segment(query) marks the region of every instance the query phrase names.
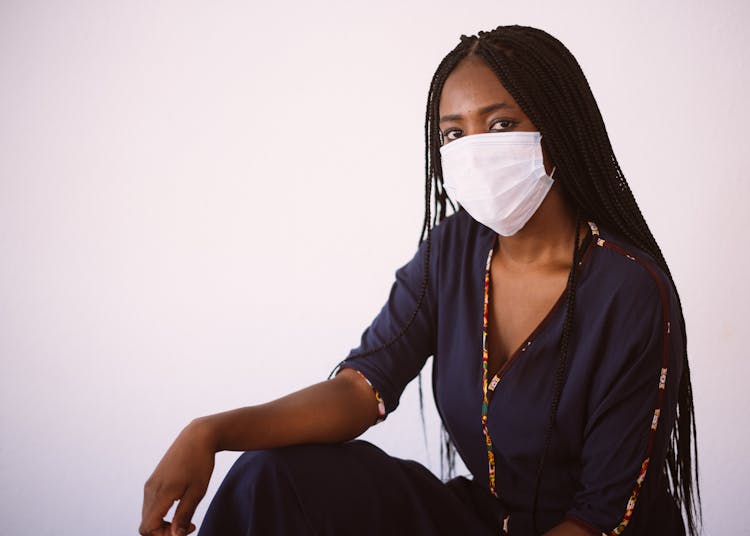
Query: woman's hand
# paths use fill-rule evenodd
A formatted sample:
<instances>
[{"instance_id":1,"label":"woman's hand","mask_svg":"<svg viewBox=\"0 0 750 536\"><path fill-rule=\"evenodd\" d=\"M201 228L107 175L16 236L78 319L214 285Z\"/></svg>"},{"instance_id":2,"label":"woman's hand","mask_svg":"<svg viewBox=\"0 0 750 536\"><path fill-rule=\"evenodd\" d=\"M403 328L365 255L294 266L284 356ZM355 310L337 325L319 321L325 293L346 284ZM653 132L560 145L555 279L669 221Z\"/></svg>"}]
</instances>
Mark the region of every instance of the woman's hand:
<instances>
[{"instance_id":1,"label":"woman's hand","mask_svg":"<svg viewBox=\"0 0 750 536\"><path fill-rule=\"evenodd\" d=\"M182 536L194 532L195 526L191 521L196 508L206 491L213 470L215 458L215 441L205 420L199 419L194 421L183 430L169 448L145 484L142 517L139 533L144 536ZM163 519L175 501L179 501L171 523Z\"/></svg>"}]
</instances>

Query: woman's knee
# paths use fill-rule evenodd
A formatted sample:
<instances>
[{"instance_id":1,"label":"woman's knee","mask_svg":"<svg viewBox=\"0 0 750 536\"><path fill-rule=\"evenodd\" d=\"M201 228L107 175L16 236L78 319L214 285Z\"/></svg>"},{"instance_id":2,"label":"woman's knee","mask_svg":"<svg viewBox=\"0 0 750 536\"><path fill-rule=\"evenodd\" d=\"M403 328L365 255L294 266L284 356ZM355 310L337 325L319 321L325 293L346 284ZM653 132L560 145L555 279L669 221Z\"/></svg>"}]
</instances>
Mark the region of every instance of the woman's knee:
<instances>
[{"instance_id":1,"label":"woman's knee","mask_svg":"<svg viewBox=\"0 0 750 536\"><path fill-rule=\"evenodd\" d=\"M201 536L227 536L305 534L310 532L309 520L299 503L293 484L288 462L293 453L282 449L269 449L244 452L235 462L227 474L212 501L201 529Z\"/></svg>"},{"instance_id":2,"label":"woman's knee","mask_svg":"<svg viewBox=\"0 0 750 536\"><path fill-rule=\"evenodd\" d=\"M280 449L266 449L245 452L237 459L225 477L222 487L229 487L235 489L239 489L249 492L260 484L267 490L278 486L268 486L270 480L277 484L280 479L285 479L288 474L289 469L287 461L289 453Z\"/></svg>"}]
</instances>

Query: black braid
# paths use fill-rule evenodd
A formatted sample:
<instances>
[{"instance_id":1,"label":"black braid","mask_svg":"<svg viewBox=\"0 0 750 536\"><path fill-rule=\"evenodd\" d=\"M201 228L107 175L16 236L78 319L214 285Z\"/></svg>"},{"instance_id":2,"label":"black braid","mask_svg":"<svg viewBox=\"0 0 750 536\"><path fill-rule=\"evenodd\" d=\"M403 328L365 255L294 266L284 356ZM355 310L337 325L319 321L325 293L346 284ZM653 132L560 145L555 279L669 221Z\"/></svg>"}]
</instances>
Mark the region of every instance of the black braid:
<instances>
[{"instance_id":1,"label":"black braid","mask_svg":"<svg viewBox=\"0 0 750 536\"><path fill-rule=\"evenodd\" d=\"M425 298L429 284L429 268L432 240L432 228L430 220L430 209L432 197L432 180L429 171L429 145L426 143L425 154L425 209L418 247L425 241L423 276L416 305L406 323L402 326L397 334L381 345L350 355L349 359L362 357L374 354L388 348L400 339L408 330L416 318ZM418 375L418 397L421 421L425 445L427 444L426 424L424 414L424 401L422 385L422 375L421 370ZM441 185L440 192L435 195L436 201L442 208L441 213L441 219L445 216L446 196ZM429 127L429 116L425 118L425 133ZM328 377L331 378L340 366L340 363L331 372ZM443 451L441 446L441 461ZM442 200L437 199L442 196Z\"/></svg>"},{"instance_id":2,"label":"black braid","mask_svg":"<svg viewBox=\"0 0 750 536\"><path fill-rule=\"evenodd\" d=\"M416 318L424 300L429 282L429 265L431 249L431 235L432 227L447 217L446 210L448 203L455 211L455 207L445 192L442 181L433 181L435 161L433 147L440 144L441 136L440 132L434 128L433 116L437 114L440 91L433 91L432 87L442 87L445 79L461 58L457 57L455 62L443 61L434 76L429 93L424 125L425 145L425 180L424 217L420 233L419 246L425 240L424 265L424 271L418 300L414 310L407 321L396 335L386 342L376 347L348 356L354 358L367 356L381 351L389 347L396 342L405 334ZM423 406L422 402L421 373L420 374L419 388L420 410ZM435 219L431 220L431 206L434 201L435 207ZM433 182L435 186L434 196L432 190ZM337 370L336 366L329 377ZM469 38L462 36L462 41ZM439 166L439 158L437 164Z\"/></svg>"},{"instance_id":3,"label":"black braid","mask_svg":"<svg viewBox=\"0 0 750 536\"><path fill-rule=\"evenodd\" d=\"M535 28L516 26L504 26L473 36L462 35L459 43L441 62L433 78L427 100L426 165L427 181L435 185L434 203L436 223L445 218L446 202L440 159L439 98L446 80L457 64L469 55L477 55L490 67L542 135L543 147L557 167L556 176L566 195L579 214L619 233L639 248L649 253L674 284L668 265L637 204L612 149L603 120L586 78L576 60L564 45L548 34ZM664 468L670 479L672 492L684 511L690 536L698 533L701 514L698 474L697 439L684 318L680 317L684 348L682 376L679 380L677 418L668 447ZM567 290L568 304L556 382L556 391L551 409L544 450L538 471L534 502L535 506L548 443L564 379L575 292L575 265L574 260Z\"/></svg>"},{"instance_id":4,"label":"black braid","mask_svg":"<svg viewBox=\"0 0 750 536\"><path fill-rule=\"evenodd\" d=\"M580 223L580 215L578 214L575 221L575 235L573 251L573 259L566 286L566 312L560 346L561 350L555 377L553 396L550 407L542 452L536 475L532 505L532 521L534 534L538 533L536 522L536 516L541 479L546 457L550 447L553 430L566 373L569 348L570 334L573 329L575 306L575 293L578 268L580 261L579 235Z\"/></svg>"},{"instance_id":5,"label":"black braid","mask_svg":"<svg viewBox=\"0 0 750 536\"><path fill-rule=\"evenodd\" d=\"M382 344L373 348L362 351L356 354L352 354L349 358L357 358L362 357L376 353L388 348L396 342L404 335L415 320L425 298L429 282L429 266L431 250L431 238L432 228L430 225L430 202L432 198L432 193L431 189L432 181L428 178L425 182L425 213L422 226L422 232L420 236L419 245L424 241L426 241L424 252L424 272L416 305L407 321L400 329L398 333L389 340ZM419 382L420 398L420 410L422 406L422 398L421 381ZM337 370L335 368L329 377Z\"/></svg>"}]
</instances>

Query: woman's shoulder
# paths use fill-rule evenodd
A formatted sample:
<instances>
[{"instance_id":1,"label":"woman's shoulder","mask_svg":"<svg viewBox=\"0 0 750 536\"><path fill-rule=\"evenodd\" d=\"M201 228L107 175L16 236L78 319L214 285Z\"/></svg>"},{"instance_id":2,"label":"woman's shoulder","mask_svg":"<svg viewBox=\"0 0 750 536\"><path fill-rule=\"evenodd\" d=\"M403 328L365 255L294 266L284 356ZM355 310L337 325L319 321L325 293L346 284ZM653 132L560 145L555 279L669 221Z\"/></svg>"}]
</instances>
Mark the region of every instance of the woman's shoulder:
<instances>
[{"instance_id":1,"label":"woman's shoulder","mask_svg":"<svg viewBox=\"0 0 750 536\"><path fill-rule=\"evenodd\" d=\"M651 300L660 301L667 299L673 303L676 293L672 280L650 253L638 247L620 234L605 226L601 227L591 223L593 244L592 273L599 292L624 300L644 304Z\"/></svg>"}]
</instances>

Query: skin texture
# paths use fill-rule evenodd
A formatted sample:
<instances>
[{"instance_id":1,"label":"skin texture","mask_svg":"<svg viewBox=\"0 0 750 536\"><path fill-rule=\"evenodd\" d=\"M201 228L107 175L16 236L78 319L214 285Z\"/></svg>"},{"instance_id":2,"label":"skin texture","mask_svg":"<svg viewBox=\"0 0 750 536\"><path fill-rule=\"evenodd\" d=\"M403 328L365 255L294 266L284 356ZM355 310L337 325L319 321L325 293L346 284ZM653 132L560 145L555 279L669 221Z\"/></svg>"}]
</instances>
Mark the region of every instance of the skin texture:
<instances>
[{"instance_id":1,"label":"skin texture","mask_svg":"<svg viewBox=\"0 0 750 536\"><path fill-rule=\"evenodd\" d=\"M489 372L491 377L513 355L564 293L571 265L575 236L575 212L563 196L559 183L555 182L545 199L526 225L514 235L509 237L498 236L490 269L490 299L488 341ZM439 103L440 127L444 144L464 136L483 133L524 132L538 130L502 85L492 70L478 57L470 55L458 65L446 80ZM552 536L573 536L591 534L579 526L570 522L564 522L545 534ZM545 168L548 175L552 172L552 164L544 153ZM578 231L583 236L585 224Z\"/></svg>"}]
</instances>

